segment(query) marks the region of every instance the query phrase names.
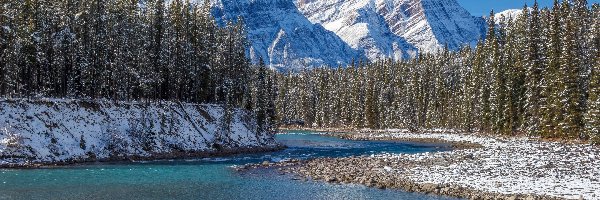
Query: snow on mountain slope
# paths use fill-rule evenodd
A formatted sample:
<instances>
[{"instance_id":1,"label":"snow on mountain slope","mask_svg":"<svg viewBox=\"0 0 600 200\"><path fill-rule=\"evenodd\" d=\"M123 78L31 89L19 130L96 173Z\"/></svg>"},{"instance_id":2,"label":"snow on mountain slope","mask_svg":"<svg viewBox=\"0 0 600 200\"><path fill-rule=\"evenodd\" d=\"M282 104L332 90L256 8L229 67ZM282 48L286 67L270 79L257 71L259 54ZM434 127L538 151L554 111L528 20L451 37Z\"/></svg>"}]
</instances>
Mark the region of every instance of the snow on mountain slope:
<instances>
[{"instance_id":1,"label":"snow on mountain slope","mask_svg":"<svg viewBox=\"0 0 600 200\"><path fill-rule=\"evenodd\" d=\"M496 20L498 20L503 16L507 18L513 18L513 19L522 13L522 10L520 9L509 9L495 14L494 16Z\"/></svg>"},{"instance_id":2,"label":"snow on mountain slope","mask_svg":"<svg viewBox=\"0 0 600 200\"><path fill-rule=\"evenodd\" d=\"M485 19L472 16L454 0L294 0L298 7L312 22L322 24L327 29L336 33L354 48L363 49L370 59L378 59L382 56L391 57L388 52L395 52L391 55L397 55L399 50L403 50L402 55L414 55L415 47L425 52L434 52L447 45L452 49L457 49L466 44L472 44L485 35ZM398 46L403 48L394 49L390 46Z\"/></svg>"},{"instance_id":3,"label":"snow on mountain slope","mask_svg":"<svg viewBox=\"0 0 600 200\"><path fill-rule=\"evenodd\" d=\"M266 147L273 147L277 145L271 134L256 132L256 123L250 114L237 109L231 126L231 134L223 134L218 130L224 110L217 105L201 105L163 102L146 104L138 103L94 102L86 101L56 100L0 100L0 166L11 165L25 165L29 163L39 163L129 158L177 157L178 153L210 152L222 149L232 149Z\"/></svg>"},{"instance_id":4,"label":"snow on mountain slope","mask_svg":"<svg viewBox=\"0 0 600 200\"><path fill-rule=\"evenodd\" d=\"M240 15L246 24L251 44L248 54L255 63L261 56L270 66L283 70L299 70L305 67L316 67L324 65L335 66L348 64L354 60L365 59L373 61L388 58L398 60L416 56L419 50L426 52L435 52L446 45L455 50L464 45L475 44L477 40L485 35L485 19L472 16L454 0L210 0L214 15L221 24L229 20L236 20Z\"/></svg>"},{"instance_id":5,"label":"snow on mountain slope","mask_svg":"<svg viewBox=\"0 0 600 200\"><path fill-rule=\"evenodd\" d=\"M291 0L212 0L213 13L220 23L230 20L236 20L238 16L242 17L247 27L251 46L249 51L250 59L256 62L261 56L272 67L287 70L298 70L306 66L311 67L326 65L333 66L349 64L354 59L360 59L365 58L362 54L353 49L335 34L318 25L313 24L304 16L298 10Z\"/></svg>"},{"instance_id":6,"label":"snow on mountain slope","mask_svg":"<svg viewBox=\"0 0 600 200\"><path fill-rule=\"evenodd\" d=\"M522 14L523 10L521 9L509 9L495 14L494 17L497 23L503 16L504 16L506 20L511 19L515 19L520 15ZM531 8L529 8L527 9L531 10Z\"/></svg>"},{"instance_id":7,"label":"snow on mountain slope","mask_svg":"<svg viewBox=\"0 0 600 200\"><path fill-rule=\"evenodd\" d=\"M327 29L336 33L353 48L362 51L371 60L375 60L385 58L392 58L396 60L416 56L417 49L400 36L393 33L384 16L379 13L377 7L373 1L345 1L339 0L335 1L325 0L317 1L295 1L300 9L312 22L321 24Z\"/></svg>"}]
</instances>

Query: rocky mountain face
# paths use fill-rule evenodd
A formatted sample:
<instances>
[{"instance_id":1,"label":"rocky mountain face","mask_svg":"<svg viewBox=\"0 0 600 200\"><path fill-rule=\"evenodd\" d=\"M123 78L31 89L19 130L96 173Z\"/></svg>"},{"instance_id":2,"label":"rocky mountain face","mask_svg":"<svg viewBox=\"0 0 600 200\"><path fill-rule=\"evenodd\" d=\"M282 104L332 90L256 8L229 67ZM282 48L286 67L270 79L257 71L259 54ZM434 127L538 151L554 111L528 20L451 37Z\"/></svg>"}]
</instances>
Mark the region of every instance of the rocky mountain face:
<instances>
[{"instance_id":1,"label":"rocky mountain face","mask_svg":"<svg viewBox=\"0 0 600 200\"><path fill-rule=\"evenodd\" d=\"M470 44L475 42L485 34L485 19L472 16L454 0L295 0L298 7L312 22L321 24L327 29L337 34L354 48L363 49L370 59L377 59L383 56L387 57L398 58L397 55L410 56L418 49L427 52L434 52L442 48L447 44L449 48L456 49L465 44ZM392 48L397 46L402 48Z\"/></svg>"},{"instance_id":2,"label":"rocky mountain face","mask_svg":"<svg viewBox=\"0 0 600 200\"><path fill-rule=\"evenodd\" d=\"M335 66L348 64L354 60L367 59L372 61L389 58L397 60L413 57L420 51L427 52L435 52L447 45L451 49L457 49L464 45L472 44L485 35L485 19L472 16L454 0L212 0L213 12L219 21L233 20L239 16L243 17L248 28L249 39L252 44L248 54L254 62L261 56L273 67L288 70L296 70L306 67L325 65Z\"/></svg>"},{"instance_id":3,"label":"rocky mountain face","mask_svg":"<svg viewBox=\"0 0 600 200\"><path fill-rule=\"evenodd\" d=\"M230 20L236 20L239 16L243 18L247 28L248 38L251 43L249 54L251 60L256 63L261 56L271 67L283 70L301 70L302 68L326 65L333 66L349 64L354 59L364 59L363 55L358 51L352 48L334 33L327 30L320 25L311 23L303 14L299 12L295 4L290 0L217 0L211 2L213 7L213 13L220 23Z\"/></svg>"}]
</instances>

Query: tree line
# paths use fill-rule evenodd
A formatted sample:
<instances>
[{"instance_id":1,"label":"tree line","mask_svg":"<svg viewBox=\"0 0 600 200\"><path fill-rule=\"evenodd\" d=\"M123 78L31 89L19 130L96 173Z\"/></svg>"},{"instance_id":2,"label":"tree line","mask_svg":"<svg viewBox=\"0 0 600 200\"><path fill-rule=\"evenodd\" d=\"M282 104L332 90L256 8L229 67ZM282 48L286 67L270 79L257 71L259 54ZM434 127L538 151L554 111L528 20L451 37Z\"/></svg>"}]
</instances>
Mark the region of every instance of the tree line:
<instances>
[{"instance_id":1,"label":"tree line","mask_svg":"<svg viewBox=\"0 0 600 200\"><path fill-rule=\"evenodd\" d=\"M384 60L372 63L357 62L345 68L322 68L304 71L298 74L278 74L279 91L276 106L281 120L301 119L313 127L354 128L406 128L416 131L423 129L448 128L472 132L481 132L512 135L523 134L548 138L591 139L600 140L600 50L600 7L597 3L589 7L585 0L567 1L560 2L555 0L553 7L540 9L536 2L531 8L525 7L520 15L514 19L504 16L496 20L492 11L488 20L488 32L485 40L480 41L474 48L466 46L459 51L452 52L446 49L436 54L420 54L417 58L403 61Z\"/></svg>"},{"instance_id":2,"label":"tree line","mask_svg":"<svg viewBox=\"0 0 600 200\"><path fill-rule=\"evenodd\" d=\"M198 4L180 0L167 1L161 0L138 1L134 0L0 0L0 98L33 98L40 97L90 99L104 99L126 101L152 101L161 100L197 103L210 103L223 104L226 109L225 121L231 121L233 108L245 108L256 112L262 122L261 127L267 127L274 115L273 103L267 102L273 99L274 73L263 65L252 65L246 57L247 41L243 20L218 24L211 14L209 1Z\"/></svg>"}]
</instances>

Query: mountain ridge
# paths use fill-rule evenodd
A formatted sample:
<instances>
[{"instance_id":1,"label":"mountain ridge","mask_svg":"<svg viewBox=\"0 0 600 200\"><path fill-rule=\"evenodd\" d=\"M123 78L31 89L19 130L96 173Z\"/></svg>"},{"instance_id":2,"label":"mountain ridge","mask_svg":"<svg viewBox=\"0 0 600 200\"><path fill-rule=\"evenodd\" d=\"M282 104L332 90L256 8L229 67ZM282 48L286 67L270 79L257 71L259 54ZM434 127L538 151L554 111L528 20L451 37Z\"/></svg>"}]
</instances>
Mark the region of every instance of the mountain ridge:
<instances>
[{"instance_id":1,"label":"mountain ridge","mask_svg":"<svg viewBox=\"0 0 600 200\"><path fill-rule=\"evenodd\" d=\"M238 16L243 17L248 33L248 38L251 44L248 53L251 60L255 63L262 57L268 65L275 69L296 71L315 66L327 65L332 66L349 64L354 59L365 58L355 50L351 48L336 35L320 26L313 24L302 15L290 0L243 0L239 1L225 0L211 1L213 12L218 22L236 20Z\"/></svg>"},{"instance_id":2,"label":"mountain ridge","mask_svg":"<svg viewBox=\"0 0 600 200\"><path fill-rule=\"evenodd\" d=\"M366 60L373 61L385 59L401 60L414 57L420 52L434 53L445 47L456 50L465 45L473 45L485 35L485 18L471 15L454 0L239 0L210 0L216 20L222 22L236 19L238 15L244 19L251 44L247 54L255 64L261 56L270 67L281 70L297 71L302 69L323 66L345 66L356 60Z\"/></svg>"}]
</instances>

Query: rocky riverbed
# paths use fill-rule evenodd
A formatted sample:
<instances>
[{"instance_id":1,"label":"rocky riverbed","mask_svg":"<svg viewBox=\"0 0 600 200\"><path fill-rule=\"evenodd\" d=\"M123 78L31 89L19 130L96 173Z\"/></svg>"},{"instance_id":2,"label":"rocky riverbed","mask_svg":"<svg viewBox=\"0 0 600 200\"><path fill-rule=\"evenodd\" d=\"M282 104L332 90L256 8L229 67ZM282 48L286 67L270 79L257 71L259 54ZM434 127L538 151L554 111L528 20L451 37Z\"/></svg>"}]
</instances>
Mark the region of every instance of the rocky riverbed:
<instances>
[{"instance_id":1,"label":"rocky riverbed","mask_svg":"<svg viewBox=\"0 0 600 200\"><path fill-rule=\"evenodd\" d=\"M396 188L410 191L474 199L600 199L600 148L585 144L567 144L555 142L547 142L524 137L505 138L486 136L478 136L454 133L430 133L416 134L405 132L379 132L337 135L344 138L359 140L392 140L432 142L446 141L452 144L463 144L461 148L446 152L411 154L381 154L357 157L337 158L320 158L306 161L294 160L278 163L263 163L258 165L246 166L241 170L257 167L277 167L284 173L292 173L305 180L319 180L334 183L352 183L381 188Z\"/></svg>"}]
</instances>

